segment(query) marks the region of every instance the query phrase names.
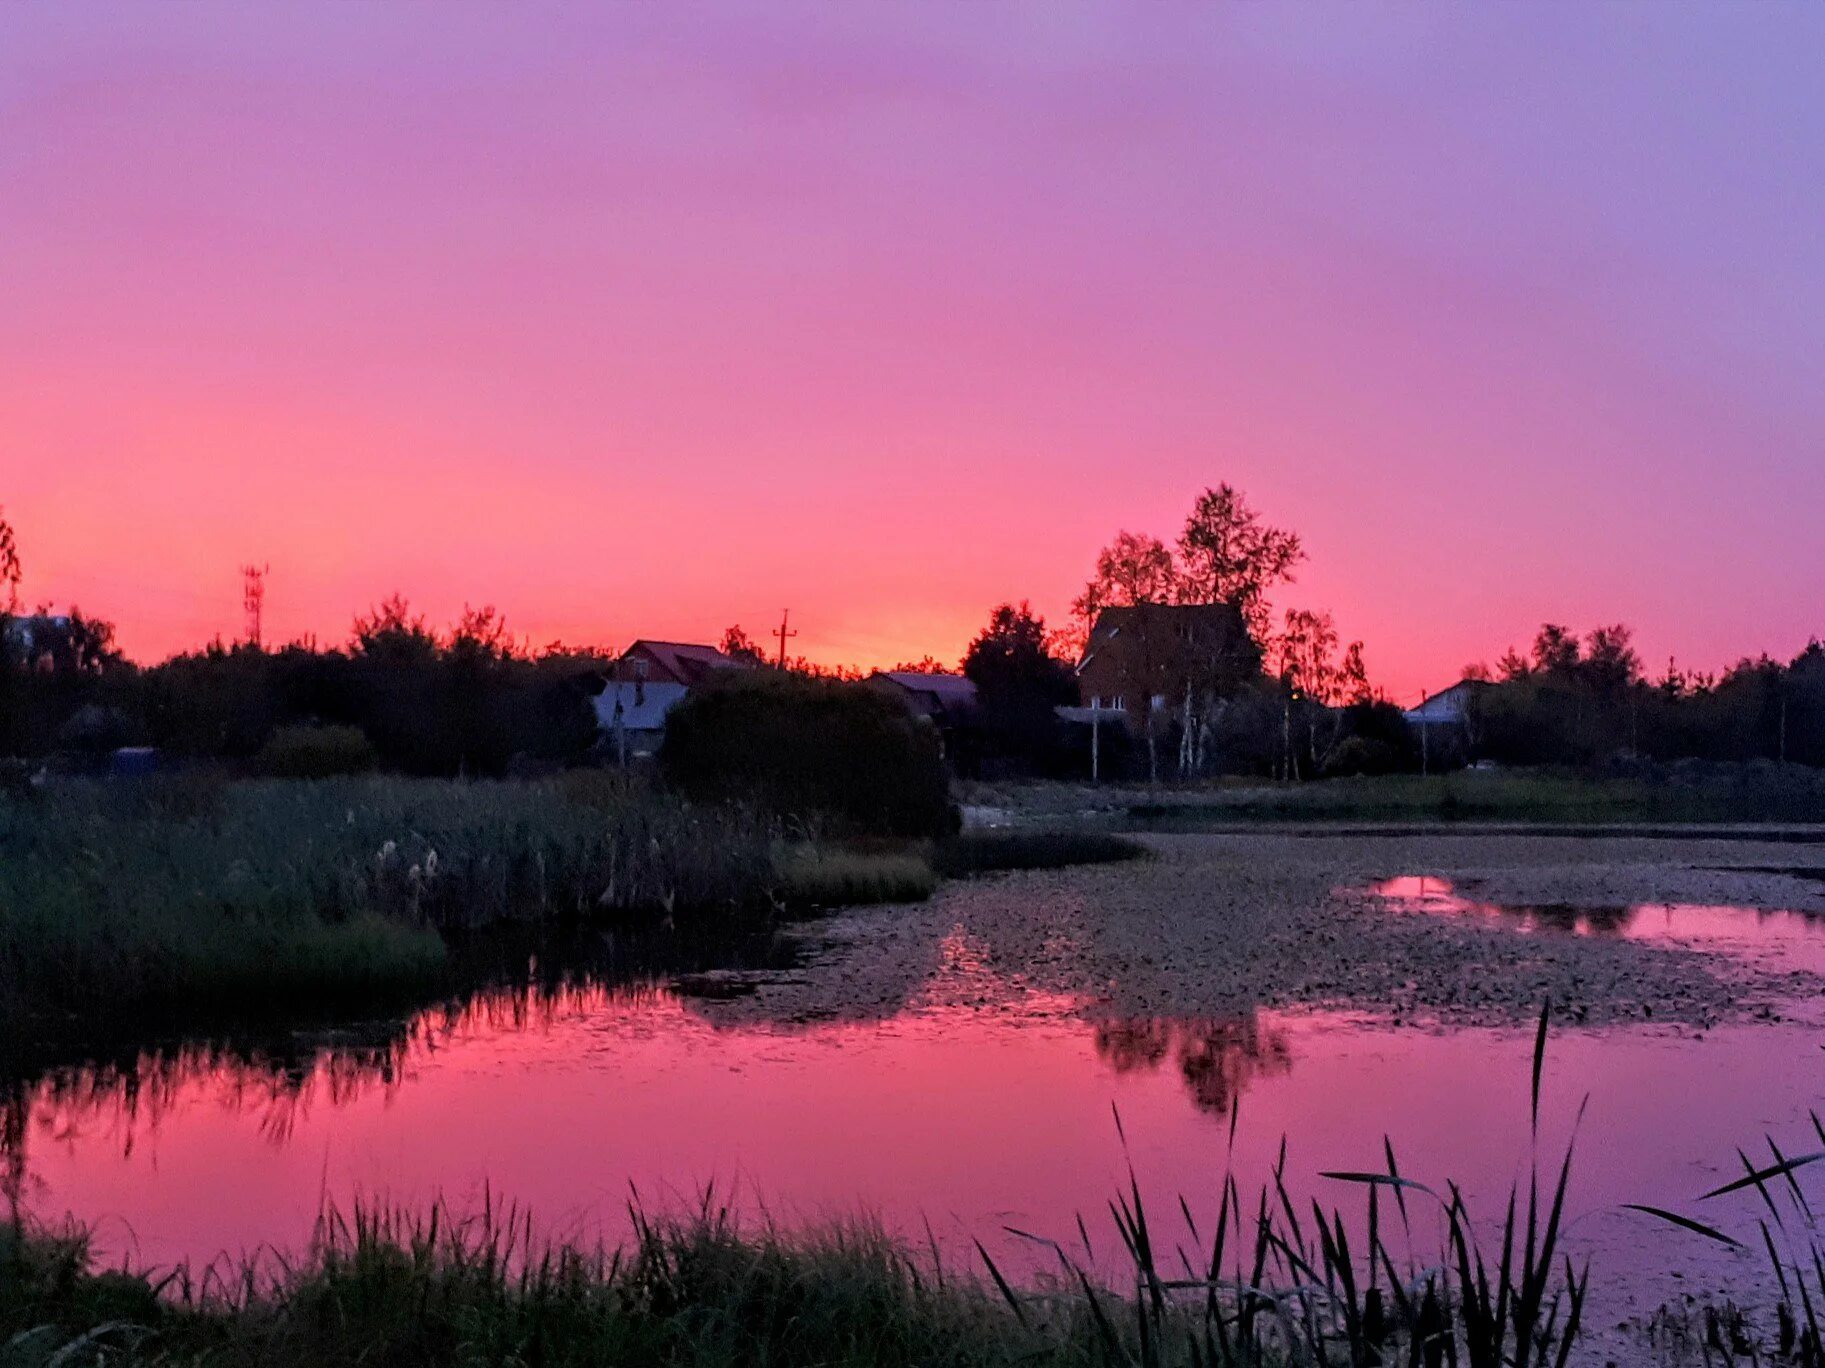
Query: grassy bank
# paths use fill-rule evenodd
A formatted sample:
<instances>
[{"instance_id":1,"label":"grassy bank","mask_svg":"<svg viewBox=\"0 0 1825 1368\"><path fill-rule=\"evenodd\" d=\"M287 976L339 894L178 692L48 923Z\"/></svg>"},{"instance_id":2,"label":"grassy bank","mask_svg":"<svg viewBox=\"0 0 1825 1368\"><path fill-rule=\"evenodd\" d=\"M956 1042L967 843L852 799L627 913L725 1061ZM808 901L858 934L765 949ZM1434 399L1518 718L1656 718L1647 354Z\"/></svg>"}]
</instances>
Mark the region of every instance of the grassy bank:
<instances>
[{"instance_id":1,"label":"grassy bank","mask_svg":"<svg viewBox=\"0 0 1825 1368\"><path fill-rule=\"evenodd\" d=\"M553 924L649 913L708 920L766 913L776 879L769 833L735 812L698 810L660 792L596 776L537 783L458 783L393 779L224 783L206 779L59 784L32 798L0 802L0 1020L109 1017L181 1008L190 1015L361 1005L438 988L448 965L447 936L505 924Z\"/></svg>"},{"instance_id":2,"label":"grassy bank","mask_svg":"<svg viewBox=\"0 0 1825 1368\"><path fill-rule=\"evenodd\" d=\"M1481 821L1556 824L1653 823L1825 823L1825 773L1789 766L1743 766L1654 779L1596 777L1542 770L1461 771L1444 775L1388 775L1288 783L1236 780L1180 786L1052 784L976 785L965 791L964 802L1007 812L1020 821L1047 822L1067 813L1143 830L1193 830L1230 825L1300 822L1439 823Z\"/></svg>"},{"instance_id":3,"label":"grassy bank","mask_svg":"<svg viewBox=\"0 0 1825 1368\"><path fill-rule=\"evenodd\" d=\"M1147 849L1134 840L1099 830L1062 828L968 831L935 842L871 842L791 850L779 860L784 905L810 910L848 905L921 901L931 896L941 880L1002 872L1121 862L1144 857Z\"/></svg>"}]
</instances>

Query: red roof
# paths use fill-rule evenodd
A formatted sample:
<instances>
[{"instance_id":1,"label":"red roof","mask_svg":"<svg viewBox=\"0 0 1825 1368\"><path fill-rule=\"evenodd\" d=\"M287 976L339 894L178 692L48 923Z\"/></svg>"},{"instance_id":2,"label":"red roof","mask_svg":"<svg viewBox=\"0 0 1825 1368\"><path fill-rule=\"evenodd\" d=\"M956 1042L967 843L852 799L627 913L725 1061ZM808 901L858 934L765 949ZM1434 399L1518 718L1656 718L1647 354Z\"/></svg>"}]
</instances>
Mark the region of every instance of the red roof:
<instances>
[{"instance_id":1,"label":"red roof","mask_svg":"<svg viewBox=\"0 0 1825 1368\"><path fill-rule=\"evenodd\" d=\"M642 657L650 662L646 678L650 680L664 680L689 686L719 670L752 668L749 663L730 656L715 647L698 644L643 640L635 641L622 656L623 663L631 657Z\"/></svg>"}]
</instances>

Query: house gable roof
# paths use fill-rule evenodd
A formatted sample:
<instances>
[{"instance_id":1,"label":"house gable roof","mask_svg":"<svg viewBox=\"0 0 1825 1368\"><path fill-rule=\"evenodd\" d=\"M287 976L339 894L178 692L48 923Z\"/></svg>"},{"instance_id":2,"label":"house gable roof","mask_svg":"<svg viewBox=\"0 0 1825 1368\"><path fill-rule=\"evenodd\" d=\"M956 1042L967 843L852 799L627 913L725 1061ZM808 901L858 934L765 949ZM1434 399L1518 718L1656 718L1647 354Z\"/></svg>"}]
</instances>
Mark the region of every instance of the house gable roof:
<instances>
[{"instance_id":1,"label":"house gable roof","mask_svg":"<svg viewBox=\"0 0 1825 1368\"><path fill-rule=\"evenodd\" d=\"M657 666L657 676L679 684L691 685L720 670L752 668L748 663L734 658L714 647L700 644L657 641L642 639L634 642L622 656L623 661L635 656L644 657Z\"/></svg>"},{"instance_id":2,"label":"house gable roof","mask_svg":"<svg viewBox=\"0 0 1825 1368\"><path fill-rule=\"evenodd\" d=\"M974 682L960 673L948 673L909 671L883 671L878 674L905 689L932 694L948 707L967 706L976 702L977 688Z\"/></svg>"}]
</instances>

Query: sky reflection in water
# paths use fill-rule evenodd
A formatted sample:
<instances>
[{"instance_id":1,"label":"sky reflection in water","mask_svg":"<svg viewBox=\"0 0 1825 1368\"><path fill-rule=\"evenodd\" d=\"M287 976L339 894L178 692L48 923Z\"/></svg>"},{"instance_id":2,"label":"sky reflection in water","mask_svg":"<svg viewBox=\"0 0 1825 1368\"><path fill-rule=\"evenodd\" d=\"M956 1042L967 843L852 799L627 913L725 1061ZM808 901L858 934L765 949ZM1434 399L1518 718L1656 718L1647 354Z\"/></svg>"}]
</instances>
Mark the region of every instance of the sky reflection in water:
<instances>
[{"instance_id":1,"label":"sky reflection in water","mask_svg":"<svg viewBox=\"0 0 1825 1368\"><path fill-rule=\"evenodd\" d=\"M1318 1179L1319 1170L1380 1167L1384 1133L1392 1137L1405 1172L1431 1181L1454 1177L1489 1212L1527 1161L1527 1029L1426 1031L1332 1013L1257 1011L1235 1019L1097 1019L1092 1006L998 977L960 931L946 941L937 971L896 1011L879 1019L794 1022L660 987L579 984L486 994L368 1039L325 1043L288 1055L197 1047L113 1067L60 1070L15 1087L2 1114L10 1179L34 1212L97 1222L104 1251L159 1265L306 1243L321 1203L355 1198L478 1205L485 1192L526 1205L554 1237L617 1237L631 1185L652 1202L689 1198L708 1182L789 1222L868 1210L921 1239L928 1218L943 1248L965 1260L973 1236L1017 1262L1024 1247L1004 1227L1072 1238L1081 1211L1110 1259L1117 1247L1101 1213L1132 1162L1162 1214L1183 1194L1200 1219L1212 1212L1238 1107L1234 1162L1245 1193L1269 1176L1284 1135L1294 1195L1355 1207L1360 1195ZM1556 1157L1588 1092L1571 1200L1579 1242L1607 1264L1639 1260L1642 1247L1714 1284L1755 1273L1728 1252L1668 1238L1612 1208L1623 1200L1677 1206L1729 1175L1736 1148L1764 1133L1799 1140L1822 1097L1818 1030L1792 1023L1718 1028L1699 1038L1668 1028L1562 1031L1553 1038L1546 1073L1545 1152ZM1655 913L1572 923L1576 934L1659 934ZM1432 884L1388 893L1418 903L1457 896Z\"/></svg>"},{"instance_id":2,"label":"sky reflection in water","mask_svg":"<svg viewBox=\"0 0 1825 1368\"><path fill-rule=\"evenodd\" d=\"M1497 921L1524 932L1602 936L1713 950L1758 962L1825 974L1825 917L1798 911L1730 906L1666 903L1579 905L1564 903L1501 904L1477 898L1474 887L1436 876L1404 875L1374 883L1368 890L1394 909L1450 916L1475 916Z\"/></svg>"}]
</instances>

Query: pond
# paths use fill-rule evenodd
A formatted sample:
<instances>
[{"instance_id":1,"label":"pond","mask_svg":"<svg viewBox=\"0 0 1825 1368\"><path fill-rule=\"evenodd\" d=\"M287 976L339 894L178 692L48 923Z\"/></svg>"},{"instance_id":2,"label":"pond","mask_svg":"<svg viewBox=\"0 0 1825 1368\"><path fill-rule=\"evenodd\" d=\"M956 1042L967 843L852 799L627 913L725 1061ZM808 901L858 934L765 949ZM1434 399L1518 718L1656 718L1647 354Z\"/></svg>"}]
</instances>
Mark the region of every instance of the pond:
<instances>
[{"instance_id":1,"label":"pond","mask_svg":"<svg viewBox=\"0 0 1825 1368\"><path fill-rule=\"evenodd\" d=\"M1407 1175L1462 1184L1475 1209L1490 1217L1528 1162L1528 1087L1533 1035L1526 1026L1420 1029L1341 1009L1261 1010L1225 1017L1105 1016L1090 997L1040 990L999 972L961 925L942 937L929 974L896 1010L871 1020L790 1020L734 1008L757 975L841 972L830 966L687 975L675 982L619 983L586 976L492 991L398 1024L305 1039L283 1049L182 1047L118 1064L53 1070L17 1085L3 1115L9 1181L34 1213L92 1223L106 1254L157 1267L303 1246L324 1204L514 1201L554 1238L616 1238L631 1195L664 1208L713 1187L746 1210L795 1224L865 1212L965 1263L979 1237L1008 1265L1031 1273L1053 1257L1018 1231L1077 1243L1076 1216L1084 1214L1098 1262L1120 1264L1107 1204L1133 1164L1145 1194L1189 1249L1176 1199L1207 1221L1229 1162L1246 1192L1269 1179L1285 1138L1287 1180L1296 1200L1359 1207L1360 1195L1320 1172L1382 1168L1387 1135ZM1800 1003L1786 1020L1697 1028L1641 1025L1555 1032L1546 1059L1542 1154L1556 1163L1586 1099L1570 1196L1574 1248L1603 1268L1606 1316L1645 1315L1682 1285L1711 1291L1756 1284L1761 1259L1669 1232L1617 1206L1634 1201L1677 1208L1738 1173L1736 1147L1770 1133L1791 1150L1806 1148L1825 1089L1816 1016ZM1816 957L1825 935L1816 921L1729 908L1642 908L1613 915L1487 907L1435 881L1380 884L1386 915L1503 916L1539 935L1637 935L1712 940L1758 954ZM1756 1211L1742 1204L1705 1217L1752 1234Z\"/></svg>"}]
</instances>

